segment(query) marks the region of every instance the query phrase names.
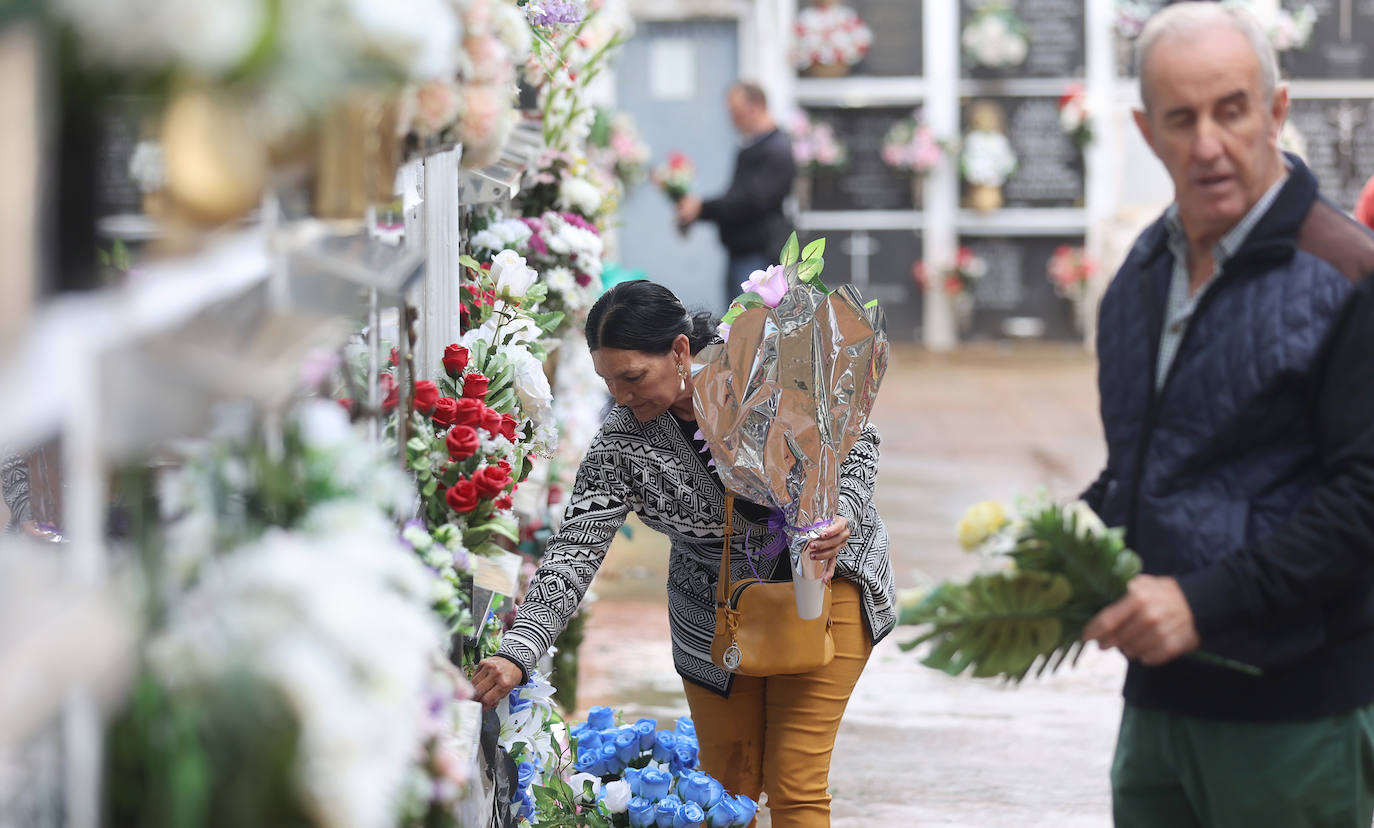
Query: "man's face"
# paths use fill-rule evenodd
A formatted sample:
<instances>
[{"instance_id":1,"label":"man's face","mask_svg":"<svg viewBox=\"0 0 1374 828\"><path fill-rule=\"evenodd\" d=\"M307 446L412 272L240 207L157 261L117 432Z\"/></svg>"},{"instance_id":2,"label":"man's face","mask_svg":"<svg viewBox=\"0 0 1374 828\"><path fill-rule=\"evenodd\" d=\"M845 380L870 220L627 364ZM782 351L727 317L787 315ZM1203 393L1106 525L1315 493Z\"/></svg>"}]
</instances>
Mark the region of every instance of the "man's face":
<instances>
[{"instance_id":1,"label":"man's face","mask_svg":"<svg viewBox=\"0 0 1374 828\"><path fill-rule=\"evenodd\" d=\"M1277 152L1277 137L1288 106L1286 90L1276 90L1272 103L1264 99L1258 59L1244 34L1229 28L1219 28L1200 36L1163 38L1154 45L1148 58L1145 85L1148 110L1134 113L1141 132L1172 178L1181 219L1189 234L1213 241L1235 226L1281 174L1283 164Z\"/></svg>"},{"instance_id":2,"label":"man's face","mask_svg":"<svg viewBox=\"0 0 1374 828\"><path fill-rule=\"evenodd\" d=\"M727 105L731 120L736 130L742 133L749 133L753 123L753 114L752 107L743 93L733 89L727 95Z\"/></svg>"}]
</instances>

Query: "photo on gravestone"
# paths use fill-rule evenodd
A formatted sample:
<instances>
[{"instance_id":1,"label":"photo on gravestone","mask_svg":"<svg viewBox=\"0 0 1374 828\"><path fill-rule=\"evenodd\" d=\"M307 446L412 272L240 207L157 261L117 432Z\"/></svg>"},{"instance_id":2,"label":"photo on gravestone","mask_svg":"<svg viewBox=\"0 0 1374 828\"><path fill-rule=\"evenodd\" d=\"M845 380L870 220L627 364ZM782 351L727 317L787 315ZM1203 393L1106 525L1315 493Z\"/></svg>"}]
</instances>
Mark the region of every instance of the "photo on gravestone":
<instances>
[{"instance_id":1,"label":"photo on gravestone","mask_svg":"<svg viewBox=\"0 0 1374 828\"><path fill-rule=\"evenodd\" d=\"M973 127L971 116L977 104L990 101L1002 112L1001 125L1008 138L1017 161L1017 167L1003 185L1003 206L1013 208L1082 207L1084 197L1084 166L1081 152L1060 126L1057 97L987 97L965 100L962 109L963 134L967 135ZM961 198L967 206L970 189L968 182L961 179Z\"/></svg>"},{"instance_id":2,"label":"photo on gravestone","mask_svg":"<svg viewBox=\"0 0 1374 828\"><path fill-rule=\"evenodd\" d=\"M1291 101L1288 121L1300 136L1301 154L1318 179L1321 193L1345 211L1352 210L1362 186L1374 173L1374 131L1368 126L1374 122L1374 99L1312 99Z\"/></svg>"},{"instance_id":3,"label":"photo on gravestone","mask_svg":"<svg viewBox=\"0 0 1374 828\"><path fill-rule=\"evenodd\" d=\"M1014 3L1003 0L961 0L960 17L961 44L966 76L977 79L1024 78L1070 78L1083 76L1085 61L1085 3L1080 0L1020 0ZM1024 49L1006 40L1019 36L999 26L980 26L980 12L1000 8L1010 11L1021 23ZM986 59L996 60L998 55L1022 55L1025 59L1006 65L987 65ZM973 55L985 55L983 63Z\"/></svg>"},{"instance_id":4,"label":"photo on gravestone","mask_svg":"<svg viewBox=\"0 0 1374 828\"><path fill-rule=\"evenodd\" d=\"M1374 0L1283 0L1282 7L1292 13L1309 6L1315 15L1309 42L1301 49L1295 48L1281 53L1281 64L1285 75L1297 79L1363 80L1374 76Z\"/></svg>"},{"instance_id":5,"label":"photo on gravestone","mask_svg":"<svg viewBox=\"0 0 1374 828\"><path fill-rule=\"evenodd\" d=\"M894 342L920 342L923 307L922 297L913 277L913 265L924 255L920 235L912 231L839 231L809 230L799 236L802 246L819 237L826 238L825 263L822 279L831 289L846 284L854 284L865 301L878 300L886 315L889 337Z\"/></svg>"},{"instance_id":6,"label":"photo on gravestone","mask_svg":"<svg viewBox=\"0 0 1374 828\"><path fill-rule=\"evenodd\" d=\"M968 339L1035 338L1053 340L1072 341L1082 337L1076 322L1074 302L1058 294L1048 275L1048 265L1056 250L1064 245L1082 246L1085 240L1080 236L1038 236L1034 237L964 237L959 242L985 261L986 272L973 289L974 305Z\"/></svg>"},{"instance_id":7,"label":"photo on gravestone","mask_svg":"<svg viewBox=\"0 0 1374 828\"><path fill-rule=\"evenodd\" d=\"M842 169L818 170L812 179L811 210L913 210L912 175L885 165L881 155L883 138L893 124L912 116L911 107L877 107L872 108L808 108L807 113L813 123L827 123L833 128L837 141L845 147L849 161Z\"/></svg>"}]
</instances>

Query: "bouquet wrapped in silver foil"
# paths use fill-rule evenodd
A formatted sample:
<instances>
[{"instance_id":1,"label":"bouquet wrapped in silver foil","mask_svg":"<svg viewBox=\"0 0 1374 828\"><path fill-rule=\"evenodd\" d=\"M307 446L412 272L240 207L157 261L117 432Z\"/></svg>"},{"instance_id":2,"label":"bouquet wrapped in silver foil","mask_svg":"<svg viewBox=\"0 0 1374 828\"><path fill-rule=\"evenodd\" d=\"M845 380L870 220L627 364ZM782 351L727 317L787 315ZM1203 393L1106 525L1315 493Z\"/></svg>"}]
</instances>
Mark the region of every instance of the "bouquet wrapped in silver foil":
<instances>
[{"instance_id":1,"label":"bouquet wrapped in silver foil","mask_svg":"<svg viewBox=\"0 0 1374 828\"><path fill-rule=\"evenodd\" d=\"M706 347L694 357L694 403L699 425L725 488L743 498L770 507L779 515L778 526L785 531L800 617L810 619L820 614L823 600L822 567L805 555L805 548L838 512L840 466L864 428L886 369L889 347L883 314L874 302L866 305L851 285L829 291L819 277L823 264L824 239L814 242L799 254L795 234L783 251L780 264L754 274L723 320L722 332L727 342Z\"/></svg>"}]
</instances>

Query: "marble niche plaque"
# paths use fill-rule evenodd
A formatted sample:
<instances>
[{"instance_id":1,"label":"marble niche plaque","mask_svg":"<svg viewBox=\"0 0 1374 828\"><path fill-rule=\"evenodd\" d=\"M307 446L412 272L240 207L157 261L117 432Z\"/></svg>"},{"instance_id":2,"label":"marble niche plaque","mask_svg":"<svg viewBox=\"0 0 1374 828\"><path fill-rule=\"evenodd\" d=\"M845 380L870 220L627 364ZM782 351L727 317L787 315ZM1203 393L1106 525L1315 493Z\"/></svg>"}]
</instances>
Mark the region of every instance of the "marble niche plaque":
<instances>
[{"instance_id":1,"label":"marble niche plaque","mask_svg":"<svg viewBox=\"0 0 1374 828\"><path fill-rule=\"evenodd\" d=\"M992 100L1001 108L1003 126L1017 158L1018 166L1002 188L1006 207L1073 207L1082 205L1084 196L1084 170L1082 154L1060 127L1057 98L1034 97L1028 98L1001 97L972 99L965 102L963 128L966 135L971 127L969 123L970 104L977 100ZM963 192L967 195L968 185L962 182Z\"/></svg>"},{"instance_id":2,"label":"marble niche plaque","mask_svg":"<svg viewBox=\"0 0 1374 828\"><path fill-rule=\"evenodd\" d=\"M1080 0L1021 0L1008 4L1026 26L1029 47L1025 61L1017 66L1001 68L973 66L966 71L969 78L980 79L1035 77L1080 77L1084 74L1085 52L1085 4ZM988 0L961 0L961 34L980 9L988 4Z\"/></svg>"},{"instance_id":3,"label":"marble niche plaque","mask_svg":"<svg viewBox=\"0 0 1374 828\"><path fill-rule=\"evenodd\" d=\"M1057 294L1047 275L1047 265L1057 248L1062 245L1083 246L1082 236L965 238L960 242L986 261L987 273L974 288L974 307L969 337L976 339L1001 339L1028 329L1037 329L1038 338L1054 340L1074 340L1081 336L1075 325L1073 303Z\"/></svg>"},{"instance_id":4,"label":"marble niche plaque","mask_svg":"<svg viewBox=\"0 0 1374 828\"><path fill-rule=\"evenodd\" d=\"M807 111L813 123L822 122L832 125L838 140L847 148L849 162L845 168L838 170L819 170L813 176L811 210L912 210L914 204L910 175L886 166L881 157L882 142L890 126L913 115L911 107L876 107L857 109L839 108L811 109Z\"/></svg>"},{"instance_id":5,"label":"marble niche plaque","mask_svg":"<svg viewBox=\"0 0 1374 828\"><path fill-rule=\"evenodd\" d=\"M889 337L894 342L919 342L923 308L921 291L914 281L913 266L924 255L920 235L910 231L808 231L801 240L803 246L818 237L826 237L825 266L821 279L831 288L846 284L854 285L866 301L878 300L886 315Z\"/></svg>"},{"instance_id":6,"label":"marble niche plaque","mask_svg":"<svg viewBox=\"0 0 1374 828\"><path fill-rule=\"evenodd\" d=\"M1301 50L1291 50L1282 54L1281 61L1285 74L1293 78L1318 79L1364 80L1374 77L1374 0L1283 0L1282 5L1289 10L1309 4L1317 14L1309 43Z\"/></svg>"},{"instance_id":7,"label":"marble niche plaque","mask_svg":"<svg viewBox=\"0 0 1374 828\"><path fill-rule=\"evenodd\" d=\"M1292 101L1288 119L1302 136L1305 145L1304 158L1318 179L1321 193L1345 210L1351 211L1364 184L1374 173L1374 99L1310 99Z\"/></svg>"}]
</instances>

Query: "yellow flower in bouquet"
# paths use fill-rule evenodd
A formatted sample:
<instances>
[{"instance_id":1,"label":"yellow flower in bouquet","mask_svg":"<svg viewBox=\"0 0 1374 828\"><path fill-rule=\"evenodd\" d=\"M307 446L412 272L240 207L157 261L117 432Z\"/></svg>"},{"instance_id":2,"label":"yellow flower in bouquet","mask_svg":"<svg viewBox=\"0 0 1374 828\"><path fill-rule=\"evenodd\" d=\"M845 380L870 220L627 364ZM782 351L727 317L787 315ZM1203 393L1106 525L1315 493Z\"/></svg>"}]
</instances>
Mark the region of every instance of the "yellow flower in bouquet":
<instances>
[{"instance_id":1,"label":"yellow flower in bouquet","mask_svg":"<svg viewBox=\"0 0 1374 828\"><path fill-rule=\"evenodd\" d=\"M972 551L983 545L989 538L1008 524L1008 518L1002 505L995 501L982 501L969 508L958 523L957 529L959 542L965 550Z\"/></svg>"}]
</instances>

